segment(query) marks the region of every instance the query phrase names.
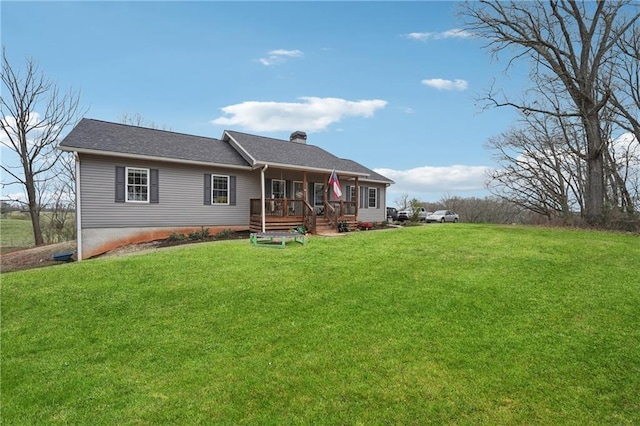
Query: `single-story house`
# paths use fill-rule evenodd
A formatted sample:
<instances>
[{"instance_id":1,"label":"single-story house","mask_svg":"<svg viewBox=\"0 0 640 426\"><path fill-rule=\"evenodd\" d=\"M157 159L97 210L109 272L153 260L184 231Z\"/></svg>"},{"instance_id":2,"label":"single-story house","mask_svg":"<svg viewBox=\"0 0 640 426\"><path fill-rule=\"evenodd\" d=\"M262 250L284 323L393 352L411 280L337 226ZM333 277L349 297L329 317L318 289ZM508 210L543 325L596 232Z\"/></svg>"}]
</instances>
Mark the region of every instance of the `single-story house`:
<instances>
[{"instance_id":1,"label":"single-story house","mask_svg":"<svg viewBox=\"0 0 640 426\"><path fill-rule=\"evenodd\" d=\"M299 131L292 133L289 141L226 130L220 139L199 136L83 118L59 145L61 150L74 153L76 162L76 207L77 211L78 259L86 259L123 245L165 238L174 233L185 233L207 227L212 235L225 230L260 232L291 229L302 225L312 234L335 232L338 223L344 221L353 227L360 221L379 222L386 220L386 189L394 182L352 160L339 158L317 146L306 143L307 135ZM341 194L338 198L329 181L332 170L337 174Z\"/></svg>"}]
</instances>

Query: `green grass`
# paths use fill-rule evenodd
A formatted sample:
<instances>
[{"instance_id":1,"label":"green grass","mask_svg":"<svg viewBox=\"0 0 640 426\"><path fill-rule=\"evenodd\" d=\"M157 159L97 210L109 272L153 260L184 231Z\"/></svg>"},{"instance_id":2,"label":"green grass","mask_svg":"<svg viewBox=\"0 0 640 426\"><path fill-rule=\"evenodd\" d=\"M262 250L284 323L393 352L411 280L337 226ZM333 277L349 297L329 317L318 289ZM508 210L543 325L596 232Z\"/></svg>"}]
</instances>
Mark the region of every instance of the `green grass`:
<instances>
[{"instance_id":1,"label":"green grass","mask_svg":"<svg viewBox=\"0 0 640 426\"><path fill-rule=\"evenodd\" d=\"M3 253L12 249L30 247L34 245L33 230L29 219L2 218L4 219L0 219L0 245Z\"/></svg>"},{"instance_id":2,"label":"green grass","mask_svg":"<svg viewBox=\"0 0 640 426\"><path fill-rule=\"evenodd\" d=\"M2 275L2 416L4 424L557 424L640 424L640 244L638 236L543 228L437 224L396 230L352 233L340 238L311 237L306 246L290 243L285 250L254 247L245 240L187 245L143 255L95 260Z\"/></svg>"}]
</instances>

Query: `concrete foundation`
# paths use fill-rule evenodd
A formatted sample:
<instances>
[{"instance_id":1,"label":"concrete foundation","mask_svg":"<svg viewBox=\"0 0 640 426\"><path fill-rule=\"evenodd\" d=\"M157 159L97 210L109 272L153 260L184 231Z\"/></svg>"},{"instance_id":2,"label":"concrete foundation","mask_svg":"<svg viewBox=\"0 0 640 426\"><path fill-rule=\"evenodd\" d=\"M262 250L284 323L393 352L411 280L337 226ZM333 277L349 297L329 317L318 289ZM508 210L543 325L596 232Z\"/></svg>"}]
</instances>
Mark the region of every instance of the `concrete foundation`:
<instances>
[{"instance_id":1,"label":"concrete foundation","mask_svg":"<svg viewBox=\"0 0 640 426\"><path fill-rule=\"evenodd\" d=\"M81 235L82 255L80 260L90 258L107 252L126 245L152 241L168 238L172 233L183 234L188 234L194 231L199 231L203 228L209 228L209 234L213 236L225 230L240 231L248 231L247 225L227 226L205 225L194 227L174 227L122 228L101 228L83 229Z\"/></svg>"}]
</instances>

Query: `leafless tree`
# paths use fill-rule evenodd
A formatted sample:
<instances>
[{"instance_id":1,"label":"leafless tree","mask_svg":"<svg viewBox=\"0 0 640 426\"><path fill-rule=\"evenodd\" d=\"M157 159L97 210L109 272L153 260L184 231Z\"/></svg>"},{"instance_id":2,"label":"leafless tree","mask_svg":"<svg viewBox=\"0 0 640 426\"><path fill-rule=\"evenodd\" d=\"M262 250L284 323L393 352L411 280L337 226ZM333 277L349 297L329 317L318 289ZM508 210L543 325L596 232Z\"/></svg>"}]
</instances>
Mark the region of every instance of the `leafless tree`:
<instances>
[{"instance_id":1,"label":"leafless tree","mask_svg":"<svg viewBox=\"0 0 640 426\"><path fill-rule=\"evenodd\" d=\"M407 209L411 204L411 200L409 196L410 195L406 193L402 194L394 200L395 205L401 210Z\"/></svg>"},{"instance_id":2,"label":"leafless tree","mask_svg":"<svg viewBox=\"0 0 640 426\"><path fill-rule=\"evenodd\" d=\"M147 120L139 113L130 114L125 112L121 115L120 120L121 123L140 127L146 127L154 129L171 131L171 128L164 125L160 127L153 121L150 122Z\"/></svg>"},{"instance_id":3,"label":"leafless tree","mask_svg":"<svg viewBox=\"0 0 640 426\"><path fill-rule=\"evenodd\" d=\"M621 127L634 135L636 142L640 143L640 25L636 25L633 30L628 32L618 43L622 55L618 59L617 63L607 70L609 75L616 90L612 91L611 96L611 103L617 119L614 121Z\"/></svg>"},{"instance_id":4,"label":"leafless tree","mask_svg":"<svg viewBox=\"0 0 640 426\"><path fill-rule=\"evenodd\" d=\"M40 213L43 206L42 199L45 184L51 177L51 171L56 165L62 153L57 148L60 136L67 127L75 125L82 113L79 109L79 93L71 90L65 93L60 92L57 86L42 73L34 60L28 59L22 72L10 65L4 47L2 53L2 76L3 90L0 99L0 107L2 134L2 143L16 155L19 165L11 165L12 158L3 158L1 167L10 179L2 185L21 184L26 194L26 202L22 201L28 206L36 245L44 244L40 222Z\"/></svg>"},{"instance_id":5,"label":"leafless tree","mask_svg":"<svg viewBox=\"0 0 640 426\"><path fill-rule=\"evenodd\" d=\"M45 187L45 193L42 198L42 203L45 207L47 211L46 220L41 220L41 223L44 227L43 232L43 236L46 243L53 243L71 240L75 238L76 231L74 218L76 194L75 179L75 160L73 154L69 153L63 153L56 164L52 169L51 178L46 181Z\"/></svg>"},{"instance_id":6,"label":"leafless tree","mask_svg":"<svg viewBox=\"0 0 640 426\"><path fill-rule=\"evenodd\" d=\"M487 0L466 2L460 11L468 31L489 41L485 45L495 56L510 49L512 58L509 64L518 59L530 59L531 75L539 87L545 87L555 93L566 92L568 102L561 105L563 109L547 109L526 98L515 100L505 96L499 97L492 88L484 98L488 105L513 107L525 113L537 113L560 118L576 117L583 128L585 139L585 149L584 156L586 184L584 191L584 215L588 223L601 226L605 220L605 153L608 141L602 133L601 112L611 100L615 88L608 79L603 79L604 71L611 68L620 56L620 43L631 32L639 19L638 6L630 0L616 1L582 2L563 0L520 2L499 2Z\"/></svg>"},{"instance_id":7,"label":"leafless tree","mask_svg":"<svg viewBox=\"0 0 640 426\"><path fill-rule=\"evenodd\" d=\"M560 218L567 224L576 212L580 213L583 208L583 199L582 195L585 184L582 178L581 163L577 155L571 150L565 138L568 133L576 137L571 129L560 132L552 117L539 114L531 114L526 117L527 126L507 131L499 136L490 138L485 146L494 152L494 157L500 167L489 172L487 186L496 195L521 207L551 219Z\"/></svg>"},{"instance_id":8,"label":"leafless tree","mask_svg":"<svg viewBox=\"0 0 640 426\"><path fill-rule=\"evenodd\" d=\"M499 197L485 197L483 198L471 197L466 198L457 196L445 195L437 205L430 206L432 211L442 209L452 210L458 213L461 222L472 223L486 223L513 224L534 223L535 214L509 201Z\"/></svg>"}]
</instances>

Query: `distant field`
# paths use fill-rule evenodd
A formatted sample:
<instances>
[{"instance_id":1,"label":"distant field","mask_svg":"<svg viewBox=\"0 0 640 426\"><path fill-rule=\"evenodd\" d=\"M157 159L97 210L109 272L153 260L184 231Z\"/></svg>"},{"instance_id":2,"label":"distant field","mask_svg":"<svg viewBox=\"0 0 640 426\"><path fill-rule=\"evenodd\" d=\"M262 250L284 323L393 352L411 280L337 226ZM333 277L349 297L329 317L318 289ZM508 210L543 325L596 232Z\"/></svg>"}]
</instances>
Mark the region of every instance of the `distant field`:
<instances>
[{"instance_id":1,"label":"distant field","mask_svg":"<svg viewBox=\"0 0 640 426\"><path fill-rule=\"evenodd\" d=\"M1 275L1 366L2 424L55 424L401 425L456 424L465 425L639 425L640 421L640 240L637 235L513 226L432 224L402 229L354 232L331 238L311 236L306 246L291 243L284 249L254 247L246 240L223 241L168 248L145 254L111 257Z\"/></svg>"},{"instance_id":2,"label":"distant field","mask_svg":"<svg viewBox=\"0 0 640 426\"><path fill-rule=\"evenodd\" d=\"M17 249L29 247L34 245L33 233L30 219L4 219L4 218L0 220L0 246L3 253Z\"/></svg>"},{"instance_id":3,"label":"distant field","mask_svg":"<svg viewBox=\"0 0 640 426\"><path fill-rule=\"evenodd\" d=\"M30 218L28 213L20 212L11 212L11 213L5 217L0 218L0 246L1 254L34 246L34 241ZM42 212L40 217L43 231L43 235L46 242L46 227L50 220L51 216L51 212ZM73 214L67 221L67 228L75 226Z\"/></svg>"}]
</instances>

